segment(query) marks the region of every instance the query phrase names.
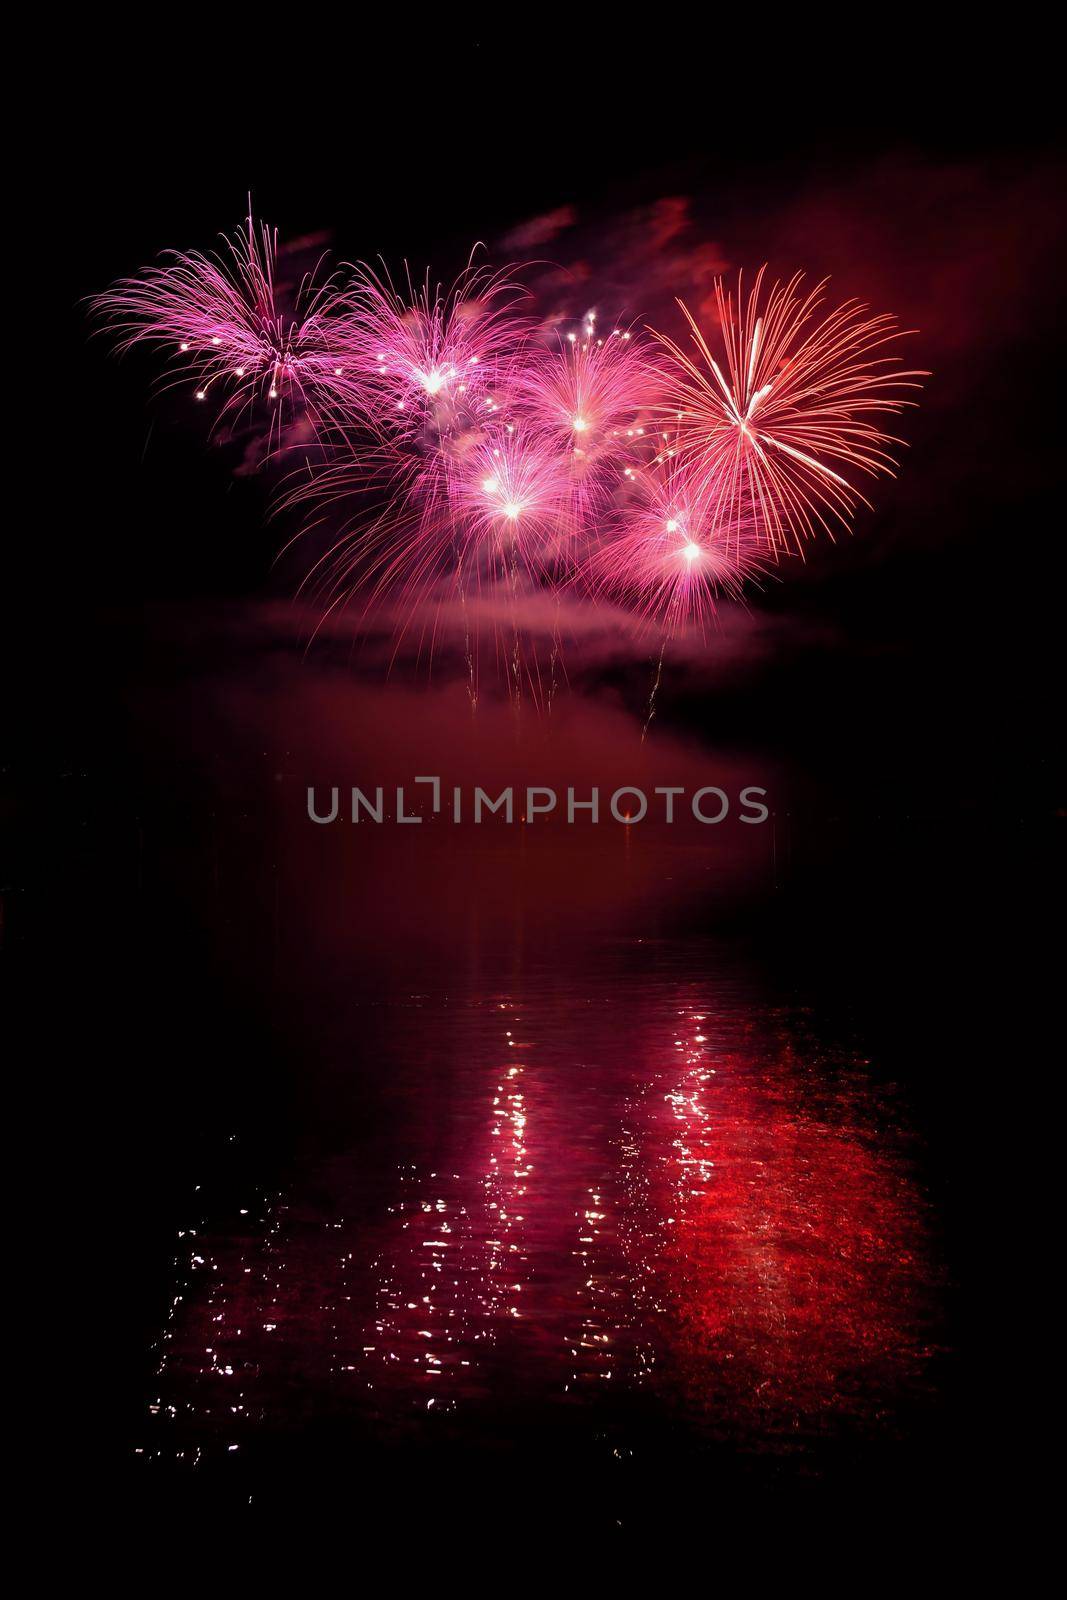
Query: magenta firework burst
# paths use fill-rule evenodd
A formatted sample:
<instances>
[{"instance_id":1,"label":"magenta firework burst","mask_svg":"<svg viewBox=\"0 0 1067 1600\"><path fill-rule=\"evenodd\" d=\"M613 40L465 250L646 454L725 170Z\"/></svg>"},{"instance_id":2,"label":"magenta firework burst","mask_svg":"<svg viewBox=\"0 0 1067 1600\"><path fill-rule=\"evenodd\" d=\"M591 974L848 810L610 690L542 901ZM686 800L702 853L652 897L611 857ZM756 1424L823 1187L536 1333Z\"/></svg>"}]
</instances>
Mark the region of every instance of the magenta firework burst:
<instances>
[{"instance_id":1,"label":"magenta firework burst","mask_svg":"<svg viewBox=\"0 0 1067 1600\"><path fill-rule=\"evenodd\" d=\"M525 365L518 385L521 407L542 430L556 437L559 445L579 468L593 468L607 460L623 459L637 427L655 396L653 375L644 342L617 328L604 337L596 333L594 313L589 313L579 333L572 329L551 348L535 351Z\"/></svg>"},{"instance_id":2,"label":"magenta firework burst","mask_svg":"<svg viewBox=\"0 0 1067 1600\"><path fill-rule=\"evenodd\" d=\"M512 583L519 577L535 582L551 581L558 573L565 530L566 485L565 464L549 436L513 426L484 433L467 456L457 487L459 524L464 531L463 548L465 564L473 571L505 572Z\"/></svg>"},{"instance_id":3,"label":"magenta firework burst","mask_svg":"<svg viewBox=\"0 0 1067 1600\"><path fill-rule=\"evenodd\" d=\"M524 293L510 271L493 272L472 262L449 289L431 285L429 275L417 290L408 275L402 292L396 290L386 270L380 274L364 264L356 268L348 293L344 332L347 351L356 368L368 414L384 442L413 439L436 448L449 439L491 421L500 408L500 390L515 370L527 329L518 307Z\"/></svg>"},{"instance_id":4,"label":"magenta firework burst","mask_svg":"<svg viewBox=\"0 0 1067 1600\"><path fill-rule=\"evenodd\" d=\"M721 595L740 599L746 584L816 533L849 524L866 481L893 470L894 437L883 429L925 374L899 369L896 322L851 300L825 313L823 283L805 292L800 275L768 287L761 268L750 289L738 274L736 293L717 281L714 324L705 328L680 300L689 342L586 315L572 324L536 320L536 306L514 267L498 271L471 262L449 289L360 265L321 279L317 271L280 284L276 235L250 218L215 254L177 253L99 296L95 306L117 333L120 350L148 342L171 357L170 380L224 419L261 427L273 455L282 445L281 420L303 417L314 445L283 497L308 526L325 525L332 538L309 572L308 585L330 607L360 598L365 616L387 602L394 617L486 592L543 597L565 588L594 602L603 597L667 637L687 627L705 628Z\"/></svg>"},{"instance_id":5,"label":"magenta firework burst","mask_svg":"<svg viewBox=\"0 0 1067 1600\"><path fill-rule=\"evenodd\" d=\"M773 564L756 522L728 501L718 480L676 455L662 456L648 468L632 474L627 499L614 511L607 534L591 554L588 576L594 594L603 594L670 636L690 624L705 629L721 596L740 600L745 582Z\"/></svg>"},{"instance_id":6,"label":"magenta firework burst","mask_svg":"<svg viewBox=\"0 0 1067 1600\"><path fill-rule=\"evenodd\" d=\"M317 424L343 425L361 412L365 397L350 364L342 285L335 275L321 280L315 270L291 284L279 284L277 233L249 217L244 228L225 238L221 249L212 253L168 251L162 263L120 281L93 303L117 334L120 353L146 342L170 357L169 383L188 387L196 402L209 404L220 422L254 421L258 413L266 416L274 436L284 415L301 411Z\"/></svg>"}]
</instances>

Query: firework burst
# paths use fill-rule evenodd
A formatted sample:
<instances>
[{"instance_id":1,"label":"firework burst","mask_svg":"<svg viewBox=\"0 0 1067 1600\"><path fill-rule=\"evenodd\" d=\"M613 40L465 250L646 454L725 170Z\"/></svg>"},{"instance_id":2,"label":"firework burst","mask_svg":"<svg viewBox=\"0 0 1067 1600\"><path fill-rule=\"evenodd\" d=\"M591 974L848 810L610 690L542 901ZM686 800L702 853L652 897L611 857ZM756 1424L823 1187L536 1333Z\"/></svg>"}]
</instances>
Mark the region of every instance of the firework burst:
<instances>
[{"instance_id":1,"label":"firework burst","mask_svg":"<svg viewBox=\"0 0 1067 1600\"><path fill-rule=\"evenodd\" d=\"M765 268L735 294L716 283L720 338L714 341L679 300L692 339L689 346L616 326L601 335L593 311L551 345L536 337L515 272L469 263L451 287L403 282L361 264L320 280L316 269L292 285L279 278L276 235L250 218L215 254L175 253L94 301L124 350L147 343L171 357L168 384L183 384L227 426L258 427L275 454L288 427L288 443L314 443L283 492L282 504L300 512L303 533L329 536L301 586L328 614L356 599L365 621L380 610L395 620L398 639L414 627L435 637L443 610L460 615L474 700L477 673L472 611L491 619L512 691L539 672L523 619L552 617L551 687L559 660L559 594L566 587L609 600L662 635L650 719L667 641L685 629L707 630L721 598L741 599L745 586L821 530L832 535L866 499L860 485L894 469L887 418L900 412L925 373L902 370L894 346L902 334L893 320L851 300L826 313L823 283L805 292L800 275L768 287Z\"/></svg>"},{"instance_id":2,"label":"firework burst","mask_svg":"<svg viewBox=\"0 0 1067 1600\"><path fill-rule=\"evenodd\" d=\"M717 281L716 296L724 351L721 365L691 312L678 301L688 323L696 359L665 335L656 335L670 359L661 406L673 432L676 451L713 483L734 515L752 519L774 552L798 551L820 529L833 536L835 526L847 525L858 503L870 504L854 480L895 472L890 447L903 442L882 430L881 421L910 403L905 394L927 373L899 370L897 355L886 348L905 335L888 315L869 316L867 307L852 299L819 319L825 282L803 294L801 274L764 292L765 269L760 269L746 298L739 274L737 300Z\"/></svg>"},{"instance_id":3,"label":"firework burst","mask_svg":"<svg viewBox=\"0 0 1067 1600\"><path fill-rule=\"evenodd\" d=\"M360 390L360 405L342 442L300 477L285 498L289 506L315 506L319 521L329 507L346 506L350 514L344 531L308 575L311 587L335 605L353 586L362 585L370 603L401 597L412 611L455 576L462 585L472 574L455 570L477 541L465 519L481 510L471 492L473 461L484 478L488 440L506 436L501 397L524 343L527 328L517 310L522 291L511 274L469 265L449 289L432 288L429 274L419 290L407 279L405 294L398 292L389 276L361 265L344 296L341 335L347 364Z\"/></svg>"},{"instance_id":4,"label":"firework burst","mask_svg":"<svg viewBox=\"0 0 1067 1600\"><path fill-rule=\"evenodd\" d=\"M429 276L417 291L408 277L405 295L397 291L388 275L361 264L346 298L349 312L344 324L348 351L356 367L369 414L382 441L400 449L406 444L444 448L453 440L494 420L501 410L501 393L525 343L526 325L516 309L523 293L510 271L497 272L471 263L450 288L431 287Z\"/></svg>"},{"instance_id":5,"label":"firework burst","mask_svg":"<svg viewBox=\"0 0 1067 1600\"><path fill-rule=\"evenodd\" d=\"M461 529L463 566L468 570L504 574L512 588L521 580L533 585L551 581L558 573L562 547L567 489L564 463L552 440L542 434L505 428L479 438L464 464L464 472L457 485L457 510Z\"/></svg>"},{"instance_id":6,"label":"firework burst","mask_svg":"<svg viewBox=\"0 0 1067 1600\"><path fill-rule=\"evenodd\" d=\"M719 598L741 599L745 583L772 565L752 519L733 516L715 483L699 468L673 457L633 474L629 494L610 519L606 534L588 562L587 576L591 591L627 608L644 626L660 628L665 639L692 625L703 632L713 619Z\"/></svg>"},{"instance_id":7,"label":"firework burst","mask_svg":"<svg viewBox=\"0 0 1067 1600\"><path fill-rule=\"evenodd\" d=\"M362 411L363 397L345 347L342 288L334 276L318 282L317 270L304 276L294 290L279 282L277 234L249 216L245 228L224 239L224 248L214 253L168 251L163 264L147 268L137 277L122 279L92 303L116 334L119 353L143 343L162 349L175 362L166 386L186 385L196 401L216 407L216 425L265 416L275 443L283 422L302 414L317 430L348 426Z\"/></svg>"},{"instance_id":8,"label":"firework burst","mask_svg":"<svg viewBox=\"0 0 1067 1600\"><path fill-rule=\"evenodd\" d=\"M558 342L557 348L532 355L519 380L520 405L538 427L555 438L576 466L595 465L606 457L624 454L640 430L643 414L653 400L653 376L644 343L629 332L616 329L605 338L596 336L590 312L580 335L572 332Z\"/></svg>"}]
</instances>

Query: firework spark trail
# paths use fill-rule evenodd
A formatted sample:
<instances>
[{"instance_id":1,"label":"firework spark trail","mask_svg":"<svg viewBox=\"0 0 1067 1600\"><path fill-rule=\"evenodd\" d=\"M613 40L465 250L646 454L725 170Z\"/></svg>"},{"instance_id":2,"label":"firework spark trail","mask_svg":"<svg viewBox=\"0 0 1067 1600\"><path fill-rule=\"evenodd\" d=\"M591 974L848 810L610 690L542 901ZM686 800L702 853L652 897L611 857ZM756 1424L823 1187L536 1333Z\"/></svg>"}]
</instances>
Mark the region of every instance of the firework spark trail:
<instances>
[{"instance_id":1,"label":"firework spark trail","mask_svg":"<svg viewBox=\"0 0 1067 1600\"><path fill-rule=\"evenodd\" d=\"M413 629L433 646L444 606L458 607L472 707L478 699L478 623L491 615L498 659L516 705L524 684L551 707L562 665L558 599L565 588L622 606L643 629L658 629L661 642L644 733L652 722L668 641L684 630L707 632L720 597L740 600L747 585L821 530L832 536L866 500L856 480L892 473L894 437L882 429L927 374L899 368L896 322L852 300L824 313L824 282L805 292L800 275L768 287L761 267L750 290L715 284L722 345L719 354L681 300L693 349L657 332L655 347L628 327L600 333L592 310L551 343L538 335L514 268L495 271L471 260L452 286L404 284L361 263L318 281L318 267L293 287L278 283L276 234L250 217L215 254L171 252L166 262L120 282L93 302L125 350L142 343L160 347L177 361L166 386L188 383L197 400L217 402L216 424L265 426L269 454L278 454L285 422L309 422L315 445L282 492L281 506L301 515L299 538L328 527L332 538L299 585L327 617L358 599L361 629L387 609L397 618L395 647ZM556 599L547 691L521 606L546 595Z\"/></svg>"},{"instance_id":2,"label":"firework spark trail","mask_svg":"<svg viewBox=\"0 0 1067 1600\"><path fill-rule=\"evenodd\" d=\"M561 457L544 436L506 429L485 434L473 447L455 484L462 550L461 566L472 572L480 590L504 594L510 615L512 639L508 663L509 692L517 705L525 674L518 616L520 596L553 581L566 488Z\"/></svg>"},{"instance_id":3,"label":"firework spark trail","mask_svg":"<svg viewBox=\"0 0 1067 1600\"><path fill-rule=\"evenodd\" d=\"M658 658L656 663L646 709L645 719L642 727L641 740L642 745L646 742L657 711L657 698L662 676L667 643L667 636L666 631L662 636Z\"/></svg>"},{"instance_id":4,"label":"firework spark trail","mask_svg":"<svg viewBox=\"0 0 1067 1600\"><path fill-rule=\"evenodd\" d=\"M665 334L656 335L670 359L663 408L677 428L677 451L719 485L724 515L753 517L768 545L778 554L802 550L804 540L823 530L832 538L835 524L846 527L858 504L871 505L849 475L895 475L890 447L904 442L883 431L880 421L911 404L904 391L917 388L925 373L898 369L898 356L885 348L906 335L888 315L870 316L866 306L852 299L818 320L826 279L805 295L800 274L764 293L765 268L761 268L746 299L740 273L736 300L717 280L716 296L724 350L725 372L694 317L679 300L697 353L696 360Z\"/></svg>"},{"instance_id":5,"label":"firework spark trail","mask_svg":"<svg viewBox=\"0 0 1067 1600\"><path fill-rule=\"evenodd\" d=\"M616 512L605 537L590 559L587 580L594 596L602 595L625 608L642 629L657 628L660 635L641 738L645 743L655 715L668 644L678 633L693 629L706 637L721 597L742 603L746 586L774 565L753 518L741 518L735 509L723 508L720 484L666 445L648 469L629 473L628 496Z\"/></svg>"}]
</instances>

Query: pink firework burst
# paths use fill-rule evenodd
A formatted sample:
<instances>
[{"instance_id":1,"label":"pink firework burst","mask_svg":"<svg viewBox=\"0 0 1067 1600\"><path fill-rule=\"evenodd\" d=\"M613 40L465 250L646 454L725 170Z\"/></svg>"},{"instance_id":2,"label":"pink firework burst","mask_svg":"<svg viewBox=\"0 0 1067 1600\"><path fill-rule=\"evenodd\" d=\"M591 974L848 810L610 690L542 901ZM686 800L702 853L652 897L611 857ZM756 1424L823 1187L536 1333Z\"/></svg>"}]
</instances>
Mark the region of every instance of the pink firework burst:
<instances>
[{"instance_id":1,"label":"pink firework burst","mask_svg":"<svg viewBox=\"0 0 1067 1600\"><path fill-rule=\"evenodd\" d=\"M533 568L547 539L547 505L551 496L546 452L531 440L519 444L503 417L504 398L528 331L516 308L524 292L509 273L469 265L447 292L429 286L399 294L387 273L380 277L363 266L346 298L344 332L348 357L361 389L363 429L346 438L290 496L290 501L353 502L356 514L352 523L315 567L311 579L335 605L358 582L374 602L387 597L410 615L432 598L501 576L508 561L513 585L528 563ZM496 469L509 489L510 516L478 488Z\"/></svg>"},{"instance_id":2,"label":"pink firework burst","mask_svg":"<svg viewBox=\"0 0 1067 1600\"><path fill-rule=\"evenodd\" d=\"M720 338L713 341L679 300L693 342L685 348L660 333L655 348L626 328L599 333L594 312L550 348L535 337L514 272L469 264L451 287L394 283L385 269L347 268L348 284L310 272L293 285L279 279L276 234L249 219L213 254L170 252L162 263L116 285L94 302L125 350L141 342L164 349L174 360L170 382L213 404L219 421L267 419L266 447L315 440L283 492L283 504L313 509L300 530L323 541L302 587L322 600L325 617L351 601L433 642L445 626L462 629L472 695L476 695L479 624L490 625L513 692L538 676L533 634L552 617L551 685L557 680L559 589L572 582L627 608L641 624L661 628L664 648L673 633L710 623L720 596L740 598L744 585L821 529L833 534L864 500L862 481L894 470L886 418L901 411L924 373L902 370L894 349L901 330L856 301L823 310L824 283L804 292L800 275L768 287L762 268L749 291L716 285Z\"/></svg>"},{"instance_id":3,"label":"pink firework burst","mask_svg":"<svg viewBox=\"0 0 1067 1600\"><path fill-rule=\"evenodd\" d=\"M277 281L277 233L248 216L246 227L225 240L225 248L215 253L167 251L166 264L146 268L139 276L123 279L92 303L117 333L120 354L143 342L165 350L178 364L168 386L187 383L197 402L216 402L218 420L232 421L260 406L267 408L272 434L281 423L283 406L292 414L302 410L315 425L344 425L361 404L343 348L341 287L333 276L318 283L315 272L305 275L291 293Z\"/></svg>"},{"instance_id":4,"label":"pink firework burst","mask_svg":"<svg viewBox=\"0 0 1067 1600\"><path fill-rule=\"evenodd\" d=\"M650 457L655 429L651 422L646 429L646 414L654 399L654 378L645 344L628 330L614 329L604 337L597 336L593 312L587 315L580 332L569 332L554 348L530 353L516 382L516 410L561 453L567 471L572 540L578 545L589 526L601 520L620 484L620 474L627 474Z\"/></svg>"},{"instance_id":5,"label":"pink firework burst","mask_svg":"<svg viewBox=\"0 0 1067 1600\"><path fill-rule=\"evenodd\" d=\"M890 446L903 442L882 430L881 421L910 403L903 394L927 373L899 370L897 356L885 348L904 335L890 315L869 316L867 307L853 299L819 318L825 281L804 295L800 273L764 293L765 269L761 268L746 299L739 274L737 305L719 280L716 291L723 346L722 363L717 359L698 323L680 300L696 350L695 359L665 335L656 335L670 359L661 406L672 427L677 452L714 482L734 514L753 521L770 547L778 551L797 550L820 528L832 535L834 523L847 525L858 503L868 504L854 477L894 473Z\"/></svg>"},{"instance_id":6,"label":"pink firework burst","mask_svg":"<svg viewBox=\"0 0 1067 1600\"><path fill-rule=\"evenodd\" d=\"M543 434L505 427L480 437L464 458L462 472L455 478L455 504L461 528L462 563L468 572L487 574L492 582L503 580L513 587L520 581L536 585L557 575L563 548L567 489L564 463L554 441Z\"/></svg>"},{"instance_id":7,"label":"pink firework burst","mask_svg":"<svg viewBox=\"0 0 1067 1600\"><path fill-rule=\"evenodd\" d=\"M518 386L522 407L536 426L557 439L576 464L594 465L606 456L621 456L642 432L642 415L653 400L653 376L643 342L628 331L615 329L606 337L597 336L590 312L580 334L571 331L554 349L536 354L526 363Z\"/></svg>"},{"instance_id":8,"label":"pink firework burst","mask_svg":"<svg viewBox=\"0 0 1067 1600\"><path fill-rule=\"evenodd\" d=\"M509 600L552 584L562 571L568 485L563 460L551 440L499 423L481 433L466 435L455 453L412 454L405 469L383 467L376 494L365 456L340 461L294 492L292 500L346 500L362 485L354 519L308 573L304 586L332 610L360 592L365 611L387 601L395 617L407 618L403 631L453 598L497 596Z\"/></svg>"},{"instance_id":9,"label":"pink firework burst","mask_svg":"<svg viewBox=\"0 0 1067 1600\"><path fill-rule=\"evenodd\" d=\"M522 347L526 329L515 308L523 293L509 269L496 272L469 264L450 289L431 288L429 276L418 291L408 278L406 295L398 292L386 272L381 277L367 266L357 267L357 278L348 295L349 314L345 327L348 349L356 365L369 416L384 443L445 446L456 437L493 421L501 411L501 390Z\"/></svg>"},{"instance_id":10,"label":"pink firework burst","mask_svg":"<svg viewBox=\"0 0 1067 1600\"><path fill-rule=\"evenodd\" d=\"M745 582L770 567L772 563L751 519L738 519L706 472L676 459L664 459L647 470L634 473L628 500L615 510L604 539L588 562L588 579L592 592L627 607L644 625L661 627L666 638L692 624L703 630L714 617L717 600L723 595L740 600Z\"/></svg>"}]
</instances>

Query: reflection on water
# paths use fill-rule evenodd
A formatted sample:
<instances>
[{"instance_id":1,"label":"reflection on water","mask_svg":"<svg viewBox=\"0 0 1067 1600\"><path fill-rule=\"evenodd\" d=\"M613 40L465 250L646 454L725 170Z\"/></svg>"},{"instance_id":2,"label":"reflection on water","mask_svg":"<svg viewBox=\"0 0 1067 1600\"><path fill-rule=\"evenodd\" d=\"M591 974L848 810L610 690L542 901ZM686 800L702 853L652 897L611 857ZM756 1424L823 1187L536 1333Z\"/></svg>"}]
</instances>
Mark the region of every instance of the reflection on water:
<instances>
[{"instance_id":1,"label":"reflection on water","mask_svg":"<svg viewBox=\"0 0 1067 1600\"><path fill-rule=\"evenodd\" d=\"M742 1452L802 1453L834 1433L892 1431L896 1413L923 1390L936 1292L922 1196L912 1173L900 1108L865 1060L820 1044L809 1021L716 976L708 951L681 947L638 968L536 978L499 995L425 994L382 1001L388 1020L383 1058L358 1068L381 1098L347 1127L342 1088L332 1136L288 1177L283 1192L216 1204L205 1187L178 1241L175 1289L155 1392L138 1451L147 1459L199 1463L257 1449L328 1420L362 1442L419 1441L440 1428L469 1445L523 1429L589 1429L616 1456L639 1448L651 1425L723 1442Z\"/></svg>"}]
</instances>

